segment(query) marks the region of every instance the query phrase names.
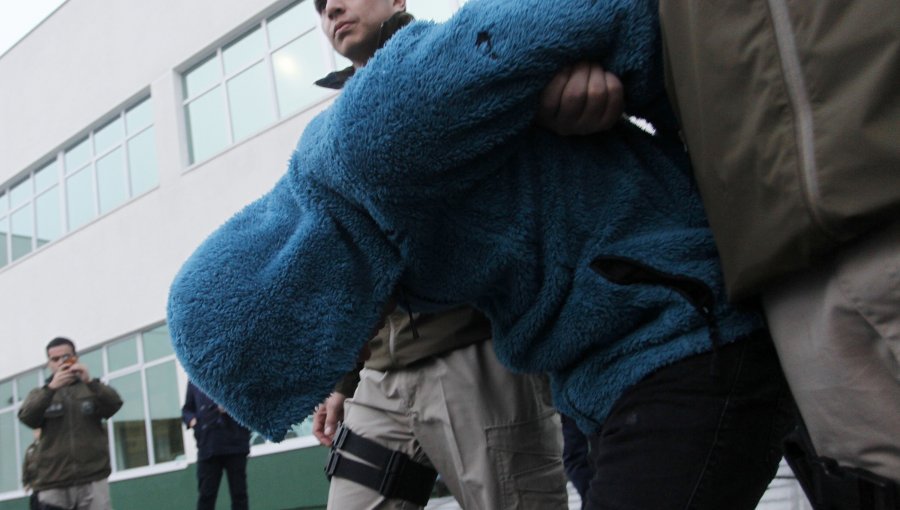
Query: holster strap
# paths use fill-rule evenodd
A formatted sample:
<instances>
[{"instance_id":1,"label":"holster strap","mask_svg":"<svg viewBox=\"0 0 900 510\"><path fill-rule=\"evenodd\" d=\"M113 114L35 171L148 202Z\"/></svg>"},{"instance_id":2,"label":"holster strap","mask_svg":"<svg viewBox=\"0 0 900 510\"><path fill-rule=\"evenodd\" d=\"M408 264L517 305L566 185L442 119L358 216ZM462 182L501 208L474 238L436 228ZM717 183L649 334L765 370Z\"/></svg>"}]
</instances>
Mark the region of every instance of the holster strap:
<instances>
[{"instance_id":1,"label":"holster strap","mask_svg":"<svg viewBox=\"0 0 900 510\"><path fill-rule=\"evenodd\" d=\"M415 461L407 454L387 448L369 439L357 435L341 423L335 436L325 470L329 480L334 476L352 481L375 490L384 497L392 499L402 499L421 506L426 506L433 489L437 473L433 468ZM349 453L372 465L356 461L341 455L341 451Z\"/></svg>"}]
</instances>

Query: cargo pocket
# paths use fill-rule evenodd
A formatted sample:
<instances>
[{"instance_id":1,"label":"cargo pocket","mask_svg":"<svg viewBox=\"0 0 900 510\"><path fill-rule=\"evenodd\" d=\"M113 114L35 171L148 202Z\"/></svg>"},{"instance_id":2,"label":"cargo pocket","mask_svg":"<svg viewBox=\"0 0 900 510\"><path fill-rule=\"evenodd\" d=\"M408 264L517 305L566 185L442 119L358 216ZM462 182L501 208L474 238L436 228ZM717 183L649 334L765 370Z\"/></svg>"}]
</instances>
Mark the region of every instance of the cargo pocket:
<instances>
[{"instance_id":1,"label":"cargo pocket","mask_svg":"<svg viewBox=\"0 0 900 510\"><path fill-rule=\"evenodd\" d=\"M558 414L553 410L532 420L507 425L488 428L486 434L488 452L501 485L502 493L501 509L521 510L568 509L565 472L562 463L562 437Z\"/></svg>"}]
</instances>

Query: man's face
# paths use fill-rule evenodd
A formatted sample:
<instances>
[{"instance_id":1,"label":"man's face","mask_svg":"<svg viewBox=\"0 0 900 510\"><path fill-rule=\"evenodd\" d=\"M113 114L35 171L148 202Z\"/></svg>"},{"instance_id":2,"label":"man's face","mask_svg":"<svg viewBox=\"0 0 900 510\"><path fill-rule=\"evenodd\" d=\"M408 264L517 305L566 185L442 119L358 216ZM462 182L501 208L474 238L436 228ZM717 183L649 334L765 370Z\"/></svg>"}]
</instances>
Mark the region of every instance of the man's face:
<instances>
[{"instance_id":1,"label":"man's face","mask_svg":"<svg viewBox=\"0 0 900 510\"><path fill-rule=\"evenodd\" d=\"M395 13L405 10L406 0L315 0L315 6L320 15L322 29L336 51L351 61L355 67L362 67L377 49L381 25Z\"/></svg>"},{"instance_id":2,"label":"man's face","mask_svg":"<svg viewBox=\"0 0 900 510\"><path fill-rule=\"evenodd\" d=\"M70 345L60 345L58 346L52 347L47 351L48 357L48 367L52 373L56 373L61 367L68 365L68 361L74 358L75 354Z\"/></svg>"}]
</instances>

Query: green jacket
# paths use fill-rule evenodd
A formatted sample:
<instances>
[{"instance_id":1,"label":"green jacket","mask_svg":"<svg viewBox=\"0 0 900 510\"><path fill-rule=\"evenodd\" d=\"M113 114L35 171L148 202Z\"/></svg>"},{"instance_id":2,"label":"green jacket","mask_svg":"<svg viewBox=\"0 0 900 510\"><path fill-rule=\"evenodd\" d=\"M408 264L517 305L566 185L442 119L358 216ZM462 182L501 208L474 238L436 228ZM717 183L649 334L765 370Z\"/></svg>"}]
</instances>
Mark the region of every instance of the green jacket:
<instances>
[{"instance_id":1,"label":"green jacket","mask_svg":"<svg viewBox=\"0 0 900 510\"><path fill-rule=\"evenodd\" d=\"M389 315L384 326L368 344L369 355L363 364L366 368L382 371L389 371L408 367L416 362L492 338L490 322L480 313L469 307L458 307L443 312L432 314L413 314L412 327L409 313L398 309ZM354 370L342 379L334 390L351 397L359 380L358 370Z\"/></svg>"},{"instance_id":2,"label":"green jacket","mask_svg":"<svg viewBox=\"0 0 900 510\"><path fill-rule=\"evenodd\" d=\"M85 484L106 478L110 473L108 437L104 420L114 415L122 405L122 400L114 389L95 379L87 383L79 381L54 391L46 386L32 390L28 395L18 413L19 419L28 427L41 429L41 437L37 453L36 480L31 484L35 491Z\"/></svg>"},{"instance_id":3,"label":"green jacket","mask_svg":"<svg viewBox=\"0 0 900 510\"><path fill-rule=\"evenodd\" d=\"M668 91L679 115L699 186L723 263L729 297L746 298L781 276L807 267L867 230L900 219L900 3L895 0L819 0L812 2L789 2L785 0L748 0L739 2L683 0L658 3L664 40Z\"/></svg>"}]
</instances>

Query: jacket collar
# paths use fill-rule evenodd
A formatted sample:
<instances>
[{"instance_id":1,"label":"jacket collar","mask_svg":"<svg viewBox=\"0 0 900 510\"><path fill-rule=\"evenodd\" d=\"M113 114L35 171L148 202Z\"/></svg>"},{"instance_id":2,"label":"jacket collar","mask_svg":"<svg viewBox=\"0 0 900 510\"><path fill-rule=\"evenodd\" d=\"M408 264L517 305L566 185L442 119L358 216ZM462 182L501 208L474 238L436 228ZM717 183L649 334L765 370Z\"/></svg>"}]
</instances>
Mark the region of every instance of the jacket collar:
<instances>
[{"instance_id":1,"label":"jacket collar","mask_svg":"<svg viewBox=\"0 0 900 510\"><path fill-rule=\"evenodd\" d=\"M396 13L381 25L379 36L378 48L380 49L396 32L414 20L414 16L404 11ZM355 73L355 68L351 66L341 70L332 72L320 79L314 82L318 86L337 90L342 89L345 84Z\"/></svg>"}]
</instances>

